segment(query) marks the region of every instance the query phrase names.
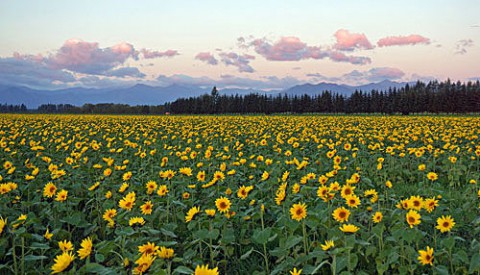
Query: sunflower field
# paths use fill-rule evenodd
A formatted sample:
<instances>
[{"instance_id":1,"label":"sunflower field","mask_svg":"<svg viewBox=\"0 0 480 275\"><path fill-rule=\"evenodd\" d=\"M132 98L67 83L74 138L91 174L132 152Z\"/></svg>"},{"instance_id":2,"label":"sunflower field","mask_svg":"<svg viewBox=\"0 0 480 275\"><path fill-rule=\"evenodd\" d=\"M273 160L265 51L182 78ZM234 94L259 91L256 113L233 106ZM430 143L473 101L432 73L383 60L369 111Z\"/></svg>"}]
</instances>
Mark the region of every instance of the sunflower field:
<instances>
[{"instance_id":1,"label":"sunflower field","mask_svg":"<svg viewBox=\"0 0 480 275\"><path fill-rule=\"evenodd\" d=\"M0 115L0 274L324 274L480 274L480 117L425 116L128 116L70 115Z\"/></svg>"}]
</instances>

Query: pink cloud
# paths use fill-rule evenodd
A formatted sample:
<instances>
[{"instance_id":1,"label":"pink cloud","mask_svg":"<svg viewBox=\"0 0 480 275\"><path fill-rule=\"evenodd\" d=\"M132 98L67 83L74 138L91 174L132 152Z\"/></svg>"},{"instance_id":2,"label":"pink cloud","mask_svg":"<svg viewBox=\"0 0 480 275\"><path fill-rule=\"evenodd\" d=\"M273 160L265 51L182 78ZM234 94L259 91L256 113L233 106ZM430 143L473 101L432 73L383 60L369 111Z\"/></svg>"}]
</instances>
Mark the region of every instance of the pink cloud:
<instances>
[{"instance_id":1,"label":"pink cloud","mask_svg":"<svg viewBox=\"0 0 480 275\"><path fill-rule=\"evenodd\" d=\"M54 54L46 58L45 61L49 66L55 69L67 69L71 71L89 74L101 74L122 64L129 58L138 59L138 52L135 51L133 45L126 43L122 43L106 48L99 48L98 42L87 42L77 39L71 39L66 41L62 47Z\"/></svg>"},{"instance_id":2,"label":"pink cloud","mask_svg":"<svg viewBox=\"0 0 480 275\"><path fill-rule=\"evenodd\" d=\"M42 63L52 69L57 70L68 70L72 72L95 75L115 76L117 75L124 76L128 75L132 76L143 77L142 73L135 71L131 67L127 70L119 68L129 59L138 60L140 53L144 59L164 57L172 57L179 54L176 50L168 50L163 52L144 49L137 51L133 45L125 42L104 48L100 48L98 42L88 42L78 39L69 39L55 52L46 56L38 55L23 55L18 53L14 53L14 58L18 59L29 60Z\"/></svg>"},{"instance_id":3,"label":"pink cloud","mask_svg":"<svg viewBox=\"0 0 480 275\"><path fill-rule=\"evenodd\" d=\"M363 65L371 63L371 59L369 57L355 56L348 56L341 52L335 51L333 51L328 53L328 57L333 61L340 62L345 62L357 65Z\"/></svg>"},{"instance_id":4,"label":"pink cloud","mask_svg":"<svg viewBox=\"0 0 480 275\"><path fill-rule=\"evenodd\" d=\"M249 64L250 60L256 59L255 58L255 57L251 55L246 54L240 55L236 53L232 52L221 52L220 54L221 60L225 65L230 66L228 65L234 66L238 68L239 72L244 72L253 73L255 70Z\"/></svg>"},{"instance_id":5,"label":"pink cloud","mask_svg":"<svg viewBox=\"0 0 480 275\"><path fill-rule=\"evenodd\" d=\"M334 35L337 41L333 48L344 51L352 51L356 49L373 49L372 45L364 34L355 33L351 33L347 30L343 29L339 29Z\"/></svg>"},{"instance_id":6,"label":"pink cloud","mask_svg":"<svg viewBox=\"0 0 480 275\"><path fill-rule=\"evenodd\" d=\"M257 53L271 61L297 61L305 59L319 59L328 58L336 62L347 62L353 64L357 64L361 65L370 63L371 61L369 57L348 56L343 53L329 49L323 49L318 46L309 46L296 37L281 37L279 41L272 43L264 39L254 39L253 41L246 43L244 38L236 40L240 43L240 47L253 47L256 53Z\"/></svg>"},{"instance_id":7,"label":"pink cloud","mask_svg":"<svg viewBox=\"0 0 480 275\"><path fill-rule=\"evenodd\" d=\"M392 36L383 38L378 41L377 44L380 47L392 46L399 45L399 46L406 45L427 44L430 44L430 39L427 38L420 35L412 34L413 35L405 36Z\"/></svg>"},{"instance_id":8,"label":"pink cloud","mask_svg":"<svg viewBox=\"0 0 480 275\"><path fill-rule=\"evenodd\" d=\"M265 39L256 39L250 43L254 46L256 52L264 57L268 60L277 61L297 61L303 59L308 58L308 48L306 44L296 37L281 37L280 40L273 44L268 43Z\"/></svg>"},{"instance_id":9,"label":"pink cloud","mask_svg":"<svg viewBox=\"0 0 480 275\"><path fill-rule=\"evenodd\" d=\"M154 51L146 49L143 49L140 51L145 59L149 59L165 57L172 57L180 54L178 52L177 50L169 50L162 52L158 51Z\"/></svg>"},{"instance_id":10,"label":"pink cloud","mask_svg":"<svg viewBox=\"0 0 480 275\"><path fill-rule=\"evenodd\" d=\"M199 60L203 62L205 62L211 65L216 65L218 64L218 60L209 52L199 52L195 57L195 59Z\"/></svg>"}]
</instances>

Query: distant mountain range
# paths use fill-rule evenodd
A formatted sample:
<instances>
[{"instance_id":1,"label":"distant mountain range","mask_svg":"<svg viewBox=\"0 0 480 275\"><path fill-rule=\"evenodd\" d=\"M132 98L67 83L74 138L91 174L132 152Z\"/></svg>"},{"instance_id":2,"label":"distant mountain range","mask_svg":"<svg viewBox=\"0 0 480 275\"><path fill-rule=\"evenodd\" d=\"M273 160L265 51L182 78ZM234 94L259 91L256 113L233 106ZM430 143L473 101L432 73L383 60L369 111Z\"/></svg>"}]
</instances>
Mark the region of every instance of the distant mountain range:
<instances>
[{"instance_id":1,"label":"distant mountain range","mask_svg":"<svg viewBox=\"0 0 480 275\"><path fill-rule=\"evenodd\" d=\"M30 109L34 109L43 104L71 104L77 106L81 106L87 103L97 104L100 103L112 103L133 105L161 105L167 102L171 102L179 98L186 97L196 97L211 92L211 88L203 88L195 86L172 85L165 87L156 87L140 84L126 88L111 88L103 89L81 88L82 87L56 90L38 90L25 87L5 86L0 85L0 104L10 104L17 105L24 104ZM346 96L350 96L355 90L370 91L374 89L386 91L391 87L399 88L404 86L408 83L400 83L385 80L381 82L358 86L341 85L332 83L305 84L294 86L284 90L267 91L252 89L219 89L219 94L232 95L238 94L243 95L254 93L269 94L273 95L282 94L286 94L290 96L307 94L311 96L322 93L324 91L329 91Z\"/></svg>"}]
</instances>

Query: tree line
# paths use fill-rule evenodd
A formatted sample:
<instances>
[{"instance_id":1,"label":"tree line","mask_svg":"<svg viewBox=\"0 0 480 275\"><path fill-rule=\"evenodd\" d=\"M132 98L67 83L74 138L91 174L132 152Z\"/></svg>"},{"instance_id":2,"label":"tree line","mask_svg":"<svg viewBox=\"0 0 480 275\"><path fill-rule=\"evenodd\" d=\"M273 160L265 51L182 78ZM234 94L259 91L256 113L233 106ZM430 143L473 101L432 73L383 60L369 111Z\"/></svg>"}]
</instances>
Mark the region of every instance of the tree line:
<instances>
[{"instance_id":1,"label":"tree line","mask_svg":"<svg viewBox=\"0 0 480 275\"><path fill-rule=\"evenodd\" d=\"M480 113L480 81L463 83L447 80L443 82L433 81L426 83L418 81L413 85L406 84L403 88L390 88L385 91L372 90L368 91L354 91L349 97L329 91L319 91L318 95L310 96L306 94L290 96L286 94L269 95L263 94L231 95L220 95L215 86L210 94L205 94L198 97L180 98L172 102L156 106L146 105L132 106L125 104L104 103L100 104L85 104L79 107L69 104L44 104L33 110L27 110L26 105L0 105L0 113L60 113L83 114L163 114L167 113L178 114L223 114L230 113L234 114L259 113L269 114L276 113L366 113L397 114L424 113Z\"/></svg>"},{"instance_id":2,"label":"tree line","mask_svg":"<svg viewBox=\"0 0 480 275\"><path fill-rule=\"evenodd\" d=\"M275 96L262 94L251 94L243 96L237 95L228 96L219 94L215 86L210 95L206 94L198 97L180 98L171 103L166 104L166 110L175 114L210 114L233 113L263 113L267 114L274 113L372 113L393 114L398 113L405 114L426 112L431 113L467 113L480 112L480 81L464 83L459 82L453 83L448 80L443 82L433 81L426 83L418 81L413 85L406 84L403 88L390 88L386 91L373 90L368 92L356 90L348 97L328 91L319 91L318 95L310 96L306 94L299 96L291 96L279 94Z\"/></svg>"}]
</instances>

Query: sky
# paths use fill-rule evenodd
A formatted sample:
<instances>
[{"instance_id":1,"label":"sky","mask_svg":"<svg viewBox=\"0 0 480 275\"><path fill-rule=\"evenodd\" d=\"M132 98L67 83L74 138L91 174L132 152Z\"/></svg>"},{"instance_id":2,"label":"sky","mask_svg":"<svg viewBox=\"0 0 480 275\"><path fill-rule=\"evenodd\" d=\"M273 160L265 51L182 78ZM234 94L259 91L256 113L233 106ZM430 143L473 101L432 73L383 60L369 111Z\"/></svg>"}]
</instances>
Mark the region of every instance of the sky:
<instances>
[{"instance_id":1,"label":"sky","mask_svg":"<svg viewBox=\"0 0 480 275\"><path fill-rule=\"evenodd\" d=\"M42 1L36 0L5 0L0 2L0 84L26 86L31 88L54 89L73 87L99 88L132 86L139 83L154 86L187 85L268 89L281 89L304 83L330 82L340 84L358 85L386 80L396 81L437 80L469 81L480 79L480 16L480 0L343 0L331 1L281 0L243 1L191 0L166 1L86 0L81 1L59 0Z\"/></svg>"}]
</instances>

